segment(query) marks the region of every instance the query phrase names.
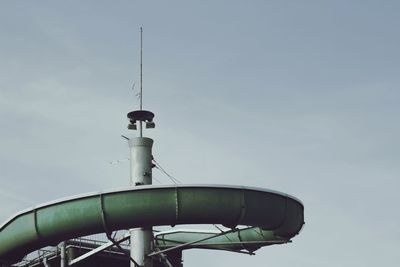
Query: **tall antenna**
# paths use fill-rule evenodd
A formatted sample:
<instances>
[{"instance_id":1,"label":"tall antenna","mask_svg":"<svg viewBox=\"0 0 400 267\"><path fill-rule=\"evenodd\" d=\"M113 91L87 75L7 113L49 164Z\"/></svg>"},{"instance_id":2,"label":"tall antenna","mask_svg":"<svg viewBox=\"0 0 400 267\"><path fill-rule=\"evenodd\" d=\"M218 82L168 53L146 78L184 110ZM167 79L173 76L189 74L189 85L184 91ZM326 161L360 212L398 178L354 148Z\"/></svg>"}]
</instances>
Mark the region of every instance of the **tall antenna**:
<instances>
[{"instance_id":1,"label":"tall antenna","mask_svg":"<svg viewBox=\"0 0 400 267\"><path fill-rule=\"evenodd\" d=\"M143 73L142 75L143 71L143 29L144 28L140 27L140 110L142 110L143 88L142 89L143 83L143 79L142 81ZM139 129L140 133L140 137L144 136L143 135L142 121L140 121L140 127Z\"/></svg>"},{"instance_id":2,"label":"tall antenna","mask_svg":"<svg viewBox=\"0 0 400 267\"><path fill-rule=\"evenodd\" d=\"M135 111L129 112L127 115L129 122L128 129L133 130L137 130L137 125L139 129L139 137L143 137L143 122L145 123L145 127L148 128L153 128L155 127L155 123L153 121L154 115L155 114L151 112L146 110L143 110L143 101L142 103L143 97L143 29L144 28L140 27L140 94L139 92L140 100L140 109Z\"/></svg>"},{"instance_id":3,"label":"tall antenna","mask_svg":"<svg viewBox=\"0 0 400 267\"><path fill-rule=\"evenodd\" d=\"M143 64L143 30L141 26L140 29L141 34L140 39L141 40L140 47L140 110L142 110L142 86L143 82L142 78Z\"/></svg>"}]
</instances>

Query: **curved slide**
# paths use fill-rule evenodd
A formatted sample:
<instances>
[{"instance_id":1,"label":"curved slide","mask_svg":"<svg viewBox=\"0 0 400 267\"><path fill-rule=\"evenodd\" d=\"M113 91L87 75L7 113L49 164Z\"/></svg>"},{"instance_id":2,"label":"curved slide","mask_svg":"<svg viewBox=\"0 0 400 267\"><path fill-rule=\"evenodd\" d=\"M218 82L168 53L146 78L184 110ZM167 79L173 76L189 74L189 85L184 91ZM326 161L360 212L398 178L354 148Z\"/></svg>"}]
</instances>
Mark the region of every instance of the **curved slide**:
<instances>
[{"instance_id":1,"label":"curved slide","mask_svg":"<svg viewBox=\"0 0 400 267\"><path fill-rule=\"evenodd\" d=\"M274 235L274 232L270 230L264 230L258 227L249 227L245 228L237 229L227 231L209 230L192 230L182 229L159 232L154 235L155 249L166 251L179 247L179 249L183 250L195 248L202 249L223 250L248 254L254 254L254 251L264 246L287 243L291 240ZM158 254L156 252L152 254Z\"/></svg>"},{"instance_id":2,"label":"curved slide","mask_svg":"<svg viewBox=\"0 0 400 267\"><path fill-rule=\"evenodd\" d=\"M295 198L286 194L257 188L226 186L202 185L175 185L173 186L142 186L126 189L74 197L44 204L17 214L0 226L0 262L14 263L19 260L25 255L44 246L55 245L62 241L81 236L104 232L110 232L114 230L163 225L194 224L221 224L230 228L242 225L257 227L264 231L270 231L269 235L282 240L288 240L297 234L301 229L304 223L304 208L301 202Z\"/></svg>"}]
</instances>

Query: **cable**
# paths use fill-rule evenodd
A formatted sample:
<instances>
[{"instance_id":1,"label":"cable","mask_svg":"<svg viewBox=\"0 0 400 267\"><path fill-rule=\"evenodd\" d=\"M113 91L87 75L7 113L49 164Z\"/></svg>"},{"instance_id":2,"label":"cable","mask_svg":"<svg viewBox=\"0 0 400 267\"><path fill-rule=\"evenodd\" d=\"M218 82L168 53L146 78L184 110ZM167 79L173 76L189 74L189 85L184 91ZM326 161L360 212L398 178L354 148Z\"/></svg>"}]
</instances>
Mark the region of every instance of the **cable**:
<instances>
[{"instance_id":1,"label":"cable","mask_svg":"<svg viewBox=\"0 0 400 267\"><path fill-rule=\"evenodd\" d=\"M162 184L162 182L158 179L154 177L151 178L154 179L156 181L160 184Z\"/></svg>"},{"instance_id":2,"label":"cable","mask_svg":"<svg viewBox=\"0 0 400 267\"><path fill-rule=\"evenodd\" d=\"M163 169L159 163L153 158L153 162L154 162L156 168L162 172L171 179L171 181L175 184L181 184L181 181L180 181L165 171L165 169ZM222 233L224 231L220 228L215 224L212 225ZM230 240L229 237L226 236L227 239Z\"/></svg>"},{"instance_id":3,"label":"cable","mask_svg":"<svg viewBox=\"0 0 400 267\"><path fill-rule=\"evenodd\" d=\"M180 181L171 175L167 172L166 172L164 168L162 168L160 164L153 158L153 161L156 166L155 167L165 174L165 175L169 177L174 184L181 184L181 181Z\"/></svg>"},{"instance_id":4,"label":"cable","mask_svg":"<svg viewBox=\"0 0 400 267\"><path fill-rule=\"evenodd\" d=\"M160 170L162 172L169 177L174 184L181 184L181 182L177 179L175 178L164 170L158 162L153 158L153 162L154 162L156 168ZM212 225L222 233L223 232L225 232L215 224ZM231 241L228 236L225 235L226 238Z\"/></svg>"},{"instance_id":5,"label":"cable","mask_svg":"<svg viewBox=\"0 0 400 267\"><path fill-rule=\"evenodd\" d=\"M154 167L157 169L168 177L174 184L178 184L180 182L178 182L171 176L170 176L166 173L160 168L157 166Z\"/></svg>"}]
</instances>

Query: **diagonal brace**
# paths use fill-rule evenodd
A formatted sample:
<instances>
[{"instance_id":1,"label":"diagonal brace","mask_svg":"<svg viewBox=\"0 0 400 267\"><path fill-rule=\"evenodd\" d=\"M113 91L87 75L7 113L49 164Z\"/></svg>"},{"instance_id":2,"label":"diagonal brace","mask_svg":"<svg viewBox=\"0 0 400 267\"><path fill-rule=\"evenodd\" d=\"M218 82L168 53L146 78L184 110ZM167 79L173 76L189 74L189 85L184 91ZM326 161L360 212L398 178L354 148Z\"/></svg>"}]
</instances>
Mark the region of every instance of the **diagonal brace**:
<instances>
[{"instance_id":1,"label":"diagonal brace","mask_svg":"<svg viewBox=\"0 0 400 267\"><path fill-rule=\"evenodd\" d=\"M178 245L174 247L169 248L148 254L149 257L154 256L170 251L178 249L181 249L190 245L217 237L228 233L235 232L236 232L240 229L233 229L231 230L219 233L216 234L205 238L203 238L189 242L182 244ZM246 229L254 228L255 227L250 227Z\"/></svg>"},{"instance_id":2,"label":"diagonal brace","mask_svg":"<svg viewBox=\"0 0 400 267\"><path fill-rule=\"evenodd\" d=\"M113 241L115 242L110 241L94 249L89 252L82 255L74 259L69 262L69 265L72 265L77 263L85 259L98 253L115 245L114 242L119 244L120 243L124 241L129 239L130 235L131 234L127 233L126 234L122 236L115 240Z\"/></svg>"}]
</instances>

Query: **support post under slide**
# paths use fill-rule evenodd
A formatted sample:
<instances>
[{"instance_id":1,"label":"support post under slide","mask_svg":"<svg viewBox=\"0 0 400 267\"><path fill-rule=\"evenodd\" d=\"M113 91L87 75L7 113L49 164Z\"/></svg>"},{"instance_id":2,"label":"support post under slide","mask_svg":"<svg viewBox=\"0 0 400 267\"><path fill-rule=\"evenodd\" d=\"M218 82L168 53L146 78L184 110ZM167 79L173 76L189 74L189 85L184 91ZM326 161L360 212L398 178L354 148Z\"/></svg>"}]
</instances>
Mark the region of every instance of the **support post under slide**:
<instances>
[{"instance_id":1,"label":"support post under slide","mask_svg":"<svg viewBox=\"0 0 400 267\"><path fill-rule=\"evenodd\" d=\"M153 140L145 137L139 137L137 138L133 138L129 140L130 154L131 186L152 185L152 150ZM152 242L153 238L152 233L152 227L148 227L144 228L136 228L130 230L131 236L131 258L141 266L148 267L152 267L152 258L145 256L151 253L152 249ZM137 267L135 263L131 262L131 267Z\"/></svg>"},{"instance_id":2,"label":"support post under slide","mask_svg":"<svg viewBox=\"0 0 400 267\"><path fill-rule=\"evenodd\" d=\"M65 241L64 241L60 243L60 267L65 267L67 266L66 253L66 245Z\"/></svg>"}]
</instances>

